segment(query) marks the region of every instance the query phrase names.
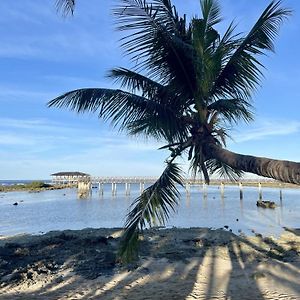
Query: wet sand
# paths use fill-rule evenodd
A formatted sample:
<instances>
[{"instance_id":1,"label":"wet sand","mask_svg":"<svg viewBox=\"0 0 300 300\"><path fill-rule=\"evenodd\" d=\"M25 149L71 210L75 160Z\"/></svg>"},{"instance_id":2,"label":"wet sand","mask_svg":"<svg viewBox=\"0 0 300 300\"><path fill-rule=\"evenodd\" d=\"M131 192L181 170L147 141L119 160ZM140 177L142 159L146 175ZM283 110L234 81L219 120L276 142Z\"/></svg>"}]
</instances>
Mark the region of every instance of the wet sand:
<instances>
[{"instance_id":1,"label":"wet sand","mask_svg":"<svg viewBox=\"0 0 300 300\"><path fill-rule=\"evenodd\" d=\"M287 229L279 239L263 237L259 234L254 237L238 236L226 230L213 230L206 228L193 228L189 229L177 229L147 230L141 243L139 261L126 267L121 265L116 257L121 229L88 229L73 231L68 230L53 232L38 236L24 235L0 238L0 299L134 299L252 299L300 299L300 229Z\"/></svg>"}]
</instances>

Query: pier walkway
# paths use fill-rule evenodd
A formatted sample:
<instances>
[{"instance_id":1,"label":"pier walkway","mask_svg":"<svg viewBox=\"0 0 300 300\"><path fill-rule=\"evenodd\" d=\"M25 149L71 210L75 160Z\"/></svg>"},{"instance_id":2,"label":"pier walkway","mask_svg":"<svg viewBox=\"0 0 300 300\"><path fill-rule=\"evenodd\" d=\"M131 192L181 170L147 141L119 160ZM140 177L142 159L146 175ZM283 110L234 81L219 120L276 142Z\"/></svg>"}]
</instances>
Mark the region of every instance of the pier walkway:
<instances>
[{"instance_id":1,"label":"pier walkway","mask_svg":"<svg viewBox=\"0 0 300 300\"><path fill-rule=\"evenodd\" d=\"M75 180L74 178L70 179L72 184L76 183L78 187L78 192L84 194L92 192L93 189L97 188L100 194L104 195L104 185L111 185L111 191L112 195L117 195L117 186L120 185L125 187L120 190L126 194L124 195L130 195L131 189L131 184L139 185L139 192L141 193L145 190L145 185L149 185L154 183L157 179L157 177L137 177L139 176L131 177L126 176L122 177L114 177L86 176ZM225 188L226 185L234 185L238 186L239 190L240 199L243 199L243 186L245 185L257 186L258 190L259 199L262 200L262 187L265 185L271 185L274 187L280 188L280 200L282 197L282 184L273 180L265 179L255 179L251 180L247 179L234 183L229 180L221 179L214 179L211 181L211 185L218 185L220 190L221 196L224 196ZM191 186L200 186L204 194L207 194L207 190L208 188L203 179L198 179L188 178L184 180L184 186L187 194L189 195L191 192ZM68 178L61 177L60 179L56 178L55 183L68 184Z\"/></svg>"}]
</instances>

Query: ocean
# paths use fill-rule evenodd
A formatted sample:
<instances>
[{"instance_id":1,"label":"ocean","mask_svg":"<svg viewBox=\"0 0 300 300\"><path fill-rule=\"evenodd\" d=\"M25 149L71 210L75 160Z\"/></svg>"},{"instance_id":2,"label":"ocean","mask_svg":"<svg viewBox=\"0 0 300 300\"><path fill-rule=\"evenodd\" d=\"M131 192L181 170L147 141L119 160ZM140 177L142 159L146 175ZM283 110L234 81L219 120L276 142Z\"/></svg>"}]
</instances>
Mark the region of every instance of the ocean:
<instances>
[{"instance_id":1,"label":"ocean","mask_svg":"<svg viewBox=\"0 0 300 300\"><path fill-rule=\"evenodd\" d=\"M123 226L131 203L139 194L139 185L131 184L131 196L125 196L125 188L123 184L117 185L117 195L111 196L111 185L107 183L104 187L104 195L100 194L97 188L93 189L91 197L84 199L77 198L77 189L69 188L61 190L43 191L38 193L20 192L14 192L0 193L0 235L10 235L27 233L34 234L39 234L54 230L93 228L105 227L110 228ZM242 232L248 234L260 233L264 235L271 235L276 236L280 235L284 227L300 227L300 189L293 189L289 188L283 189L283 197L280 201L278 188L263 188L263 199L275 201L277 207L273 209L265 209L257 207L258 191L256 187L244 187L244 200L239 200L239 190L237 186L225 186L225 197L221 197L219 186L207 186L207 196L203 192L201 186L192 186L190 196L186 195L185 191L181 189L181 197L175 213L171 213L171 217L167 223L166 227L200 227L223 228L238 234ZM31 181L1 181L0 184L26 183ZM18 205L13 205L16 201Z\"/></svg>"}]
</instances>

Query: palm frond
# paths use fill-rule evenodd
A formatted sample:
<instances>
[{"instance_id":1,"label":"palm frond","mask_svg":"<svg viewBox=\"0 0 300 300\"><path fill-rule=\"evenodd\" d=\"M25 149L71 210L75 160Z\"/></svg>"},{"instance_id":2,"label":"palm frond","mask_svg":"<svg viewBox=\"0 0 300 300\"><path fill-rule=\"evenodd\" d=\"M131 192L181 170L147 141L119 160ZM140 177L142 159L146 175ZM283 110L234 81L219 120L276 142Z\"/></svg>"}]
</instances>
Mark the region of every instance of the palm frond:
<instances>
[{"instance_id":1,"label":"palm frond","mask_svg":"<svg viewBox=\"0 0 300 300\"><path fill-rule=\"evenodd\" d=\"M161 0L151 1L150 4L146 1L140 0L122 0L122 4L114 10L114 14L117 19L118 29L122 31L129 29L132 33L124 37L122 45L126 53L130 55L136 66L138 71L147 70L147 76L167 84L172 80L176 80L177 86L186 89L191 95L194 87L192 78L193 70L192 58L193 54L191 45L185 42L181 35L184 30L178 30L182 25L183 20L181 20L172 12L169 1Z\"/></svg>"},{"instance_id":2,"label":"palm frond","mask_svg":"<svg viewBox=\"0 0 300 300\"><path fill-rule=\"evenodd\" d=\"M190 163L189 170L194 178L196 177L198 173L202 173L204 177L205 182L209 185L210 180L205 163L205 157L203 151L203 146L200 141L199 143L196 143L190 147L189 153L189 157Z\"/></svg>"},{"instance_id":3,"label":"palm frond","mask_svg":"<svg viewBox=\"0 0 300 300\"><path fill-rule=\"evenodd\" d=\"M241 38L237 40L237 46L235 51L220 72L215 82L214 88L212 91L212 95L216 95L234 97L249 98L252 92L259 84L262 77L262 73L261 71L262 65L254 55L265 54L265 51L274 51L274 47L273 42L278 33L281 23L291 14L291 10L280 8L281 1L274 2L274 0L264 11L256 23L245 38Z\"/></svg>"},{"instance_id":4,"label":"palm frond","mask_svg":"<svg viewBox=\"0 0 300 300\"><path fill-rule=\"evenodd\" d=\"M175 208L178 204L177 200L179 196L179 192L176 185L183 185L183 179L180 175L181 171L177 164L173 163L168 163L166 168L158 180L144 191L140 197L139 197L132 203L130 212L128 213L125 225L125 230L122 239L120 251L120 255L123 261L130 261L136 257L139 237L140 234L147 224L151 227L152 226L158 224L164 225L170 214L170 212L175 210Z\"/></svg>"},{"instance_id":5,"label":"palm frond","mask_svg":"<svg viewBox=\"0 0 300 300\"><path fill-rule=\"evenodd\" d=\"M219 23L222 19L221 16L221 12L219 4L220 3L216 0L202 0L201 3L201 8L203 19L206 25L206 28L210 28L214 26Z\"/></svg>"},{"instance_id":6,"label":"palm frond","mask_svg":"<svg viewBox=\"0 0 300 300\"><path fill-rule=\"evenodd\" d=\"M215 159L211 159L205 162L206 167L210 173L210 175L214 174L218 174L221 178L228 179L232 181L237 181L243 176L244 172L240 170L235 169L231 167L223 162Z\"/></svg>"},{"instance_id":7,"label":"palm frond","mask_svg":"<svg viewBox=\"0 0 300 300\"><path fill-rule=\"evenodd\" d=\"M108 77L113 79L115 83L119 83L122 88L126 88L132 93L138 93L140 92L143 96L151 99L156 98L161 101L165 98L163 96L167 94L167 88L163 85L141 74L131 70L124 68L115 68L108 73Z\"/></svg>"},{"instance_id":8,"label":"palm frond","mask_svg":"<svg viewBox=\"0 0 300 300\"><path fill-rule=\"evenodd\" d=\"M63 16L67 16L71 14L72 15L74 14L75 4L75 0L57 0L56 3L56 7L58 12L60 12Z\"/></svg>"},{"instance_id":9,"label":"palm frond","mask_svg":"<svg viewBox=\"0 0 300 300\"><path fill-rule=\"evenodd\" d=\"M221 99L214 102L207 107L209 111L214 111L220 115L225 119L231 123L232 122L237 123L240 119L244 120L245 122L249 122L253 120L252 105L246 101L242 99L234 98L236 99Z\"/></svg>"},{"instance_id":10,"label":"palm frond","mask_svg":"<svg viewBox=\"0 0 300 300\"><path fill-rule=\"evenodd\" d=\"M173 142L180 137L183 132L187 132L188 128L186 129L180 117L172 110L170 106L164 105L141 96L119 90L108 89L87 88L72 91L54 99L48 103L49 107L67 108L78 113L94 113L98 112L98 117L111 122L112 125L119 128L120 131L124 130L132 134L143 133L147 135L152 135L155 139L163 138L169 142ZM182 132L177 132L179 128Z\"/></svg>"}]
</instances>

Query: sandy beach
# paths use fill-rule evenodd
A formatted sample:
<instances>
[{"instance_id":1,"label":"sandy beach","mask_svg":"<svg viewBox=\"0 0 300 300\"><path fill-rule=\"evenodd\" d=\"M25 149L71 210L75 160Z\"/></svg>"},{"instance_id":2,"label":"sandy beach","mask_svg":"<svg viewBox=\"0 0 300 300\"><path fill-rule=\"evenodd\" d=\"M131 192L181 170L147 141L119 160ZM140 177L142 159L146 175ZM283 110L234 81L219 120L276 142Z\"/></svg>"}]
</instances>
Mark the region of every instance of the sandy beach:
<instances>
[{"instance_id":1,"label":"sandy beach","mask_svg":"<svg viewBox=\"0 0 300 300\"><path fill-rule=\"evenodd\" d=\"M117 299L207 299L300 299L300 229L287 229L279 239L265 238L258 234L254 237L239 236L222 229L214 230L203 228L179 229L147 230L141 244L139 261L126 267L119 264L116 255L121 229L87 229L75 231L70 230L53 232L38 236L22 235L11 237L0 237L0 299Z\"/></svg>"}]
</instances>

